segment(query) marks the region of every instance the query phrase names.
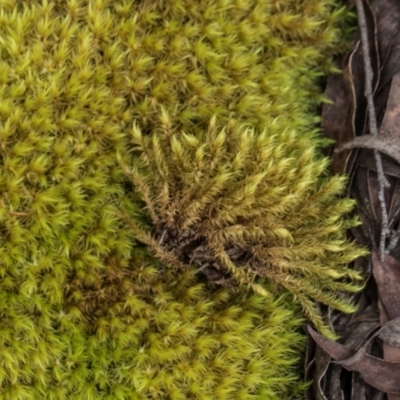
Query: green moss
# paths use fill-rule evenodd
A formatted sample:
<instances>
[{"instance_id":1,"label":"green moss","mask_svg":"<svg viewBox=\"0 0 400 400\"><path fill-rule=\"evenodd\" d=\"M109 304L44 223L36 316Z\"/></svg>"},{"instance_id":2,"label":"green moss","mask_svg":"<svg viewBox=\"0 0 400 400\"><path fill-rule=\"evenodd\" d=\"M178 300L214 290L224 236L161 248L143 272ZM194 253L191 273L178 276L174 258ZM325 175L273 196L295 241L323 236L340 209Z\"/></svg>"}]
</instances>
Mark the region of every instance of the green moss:
<instances>
[{"instance_id":1,"label":"green moss","mask_svg":"<svg viewBox=\"0 0 400 400\"><path fill-rule=\"evenodd\" d=\"M113 277L106 272L110 267L106 265L104 274L112 283L89 287L85 279L75 285L85 290L74 289L79 295L59 306L43 300L41 291L31 294L31 305L22 294L12 296L2 290L9 307L3 307L0 352L1 399L233 399L259 399L262 394L269 394L266 398L277 399L283 396L300 398L302 386L299 382L296 366L305 338L298 333L298 327L302 320L296 312L296 307L286 295L265 298L243 292L235 293L227 289L210 291L191 270L178 277L170 271L161 272L151 260L137 250L130 266L121 264ZM112 298L110 292L112 284L117 286Z\"/></svg>"},{"instance_id":2,"label":"green moss","mask_svg":"<svg viewBox=\"0 0 400 400\"><path fill-rule=\"evenodd\" d=\"M344 217L354 206L354 201L339 198L345 184L343 177L327 177L324 172L329 161L316 154L315 143L309 139L300 138L282 122L275 121L260 135L253 130L236 128L233 123L221 128L213 121L201 137L171 130L171 118L163 111L160 124L152 136L143 136L138 126L134 127L132 136L138 156L132 169L123 166L143 197L154 228L149 229L131 217L130 223L139 240L148 245L156 256L171 266L183 269L194 264L211 282L227 286L246 285L263 296L268 292L256 281L257 277L263 277L287 289L297 297L310 320L327 335L331 334L320 315L319 308L314 302L318 301L348 313L355 311L355 307L342 292L358 292L363 287L361 274L348 268L348 263L365 254L364 250L346 240L345 230L357 224L355 220L349 220Z\"/></svg>"},{"instance_id":3,"label":"green moss","mask_svg":"<svg viewBox=\"0 0 400 400\"><path fill-rule=\"evenodd\" d=\"M332 1L227 1L151 0L119 1L93 0L27 1L0 0L0 311L0 399L83 399L279 399L301 398L298 364L305 338L298 333L301 322L298 306L287 293L280 294L262 282L265 298L239 287L238 293L226 288L211 288L193 268L184 272L165 269L140 248L129 226L120 216L121 209L136 221L153 222L143 213L140 192L135 192L120 164L132 166L139 154L132 152L131 128L135 122L146 136L159 130L162 106L171 117L173 130L201 138L214 114L221 127L233 123L239 131L244 123L258 134L276 121L276 133L289 127L305 146L312 140L316 158L320 142L316 133L314 111L321 98L317 83L320 76L334 68L330 60L343 43L337 28L349 15Z\"/></svg>"}]
</instances>

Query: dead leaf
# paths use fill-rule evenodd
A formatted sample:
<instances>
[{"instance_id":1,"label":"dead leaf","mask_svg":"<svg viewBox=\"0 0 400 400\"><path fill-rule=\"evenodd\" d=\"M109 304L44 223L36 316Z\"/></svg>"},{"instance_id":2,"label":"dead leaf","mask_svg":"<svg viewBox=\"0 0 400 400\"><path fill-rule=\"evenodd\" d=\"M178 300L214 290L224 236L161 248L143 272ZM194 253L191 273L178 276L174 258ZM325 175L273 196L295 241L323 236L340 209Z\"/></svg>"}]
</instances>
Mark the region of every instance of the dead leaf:
<instances>
[{"instance_id":1,"label":"dead leaf","mask_svg":"<svg viewBox=\"0 0 400 400\"><path fill-rule=\"evenodd\" d=\"M381 73L381 78L380 87L385 86L400 69L400 2L397 0L374 0L371 7L376 16L379 41L379 45L380 59L382 60Z\"/></svg>"},{"instance_id":2,"label":"dead leaf","mask_svg":"<svg viewBox=\"0 0 400 400\"><path fill-rule=\"evenodd\" d=\"M350 106L349 99L348 90L344 81L343 75L336 74L328 77L328 79L325 91L325 96L331 101L328 103L324 103L322 110L322 127L325 137L329 138L335 141L339 139L342 129L342 125L337 122L343 120L343 115L346 115ZM331 156L333 151L334 146L331 146L327 152L327 155ZM352 135L346 139L348 140L352 139Z\"/></svg>"},{"instance_id":3,"label":"dead leaf","mask_svg":"<svg viewBox=\"0 0 400 400\"><path fill-rule=\"evenodd\" d=\"M386 361L395 362L400 362L400 348L389 344L383 340L383 357ZM380 320L383 327L379 333L385 330L386 325L389 323L389 317L385 308L380 298L378 298L378 304L380 311ZM400 400L400 394L388 394L388 400Z\"/></svg>"},{"instance_id":4,"label":"dead leaf","mask_svg":"<svg viewBox=\"0 0 400 400\"><path fill-rule=\"evenodd\" d=\"M361 320L361 323L356 325L353 330L352 334L345 340L343 344L347 347L352 348L358 348L367 343L368 343L370 337L376 332L379 327L379 322L375 319L376 320L370 321ZM330 399L344 399L345 397L342 386L343 369L342 366L335 363L332 366L332 370L329 381L329 389ZM348 373L350 379L354 378L354 374ZM364 385L364 391L365 389L365 383Z\"/></svg>"},{"instance_id":5,"label":"dead leaf","mask_svg":"<svg viewBox=\"0 0 400 400\"><path fill-rule=\"evenodd\" d=\"M385 114L381 125L380 132L381 134L396 137L400 137L400 75L398 72L392 79L390 89L386 106Z\"/></svg>"},{"instance_id":6,"label":"dead leaf","mask_svg":"<svg viewBox=\"0 0 400 400\"><path fill-rule=\"evenodd\" d=\"M318 400L328 400L324 393L324 378L329 365L331 359L330 356L319 347L317 347L315 353L315 364L313 378L312 390L314 394Z\"/></svg>"},{"instance_id":7,"label":"dead leaf","mask_svg":"<svg viewBox=\"0 0 400 400\"><path fill-rule=\"evenodd\" d=\"M379 337L384 341L392 346L400 347L400 318L396 318L396 319L390 321L386 323L384 327L379 331Z\"/></svg>"},{"instance_id":8,"label":"dead leaf","mask_svg":"<svg viewBox=\"0 0 400 400\"><path fill-rule=\"evenodd\" d=\"M357 96L355 86L352 77L352 60L356 53L359 58L359 52L360 42L358 41L356 47L343 58L343 75L334 75L329 77L325 91L325 95L332 103L324 103L322 111L322 128L325 136L333 140L338 143L346 142L354 138L353 121L355 105L355 100ZM355 152L351 150L332 154L332 147L327 151L327 155L332 156L332 163L331 168L334 173L342 173L346 171L346 167L352 154Z\"/></svg>"},{"instance_id":9,"label":"dead leaf","mask_svg":"<svg viewBox=\"0 0 400 400\"><path fill-rule=\"evenodd\" d=\"M376 252L372 252L373 275L377 284L379 295L388 314L390 320L392 320L400 317L400 262L386 253L385 255L383 264L380 260Z\"/></svg>"},{"instance_id":10,"label":"dead leaf","mask_svg":"<svg viewBox=\"0 0 400 400\"><path fill-rule=\"evenodd\" d=\"M334 151L337 152L342 152L340 151L356 148L365 148L373 150L376 150L389 156L395 160L400 164L400 138L393 137L384 135L375 135L369 134L358 137L355 137L352 141L342 144Z\"/></svg>"},{"instance_id":11,"label":"dead leaf","mask_svg":"<svg viewBox=\"0 0 400 400\"><path fill-rule=\"evenodd\" d=\"M355 373L353 374L352 383L352 390L351 399L354 400L366 400L366 391L365 384L361 377L359 373Z\"/></svg>"},{"instance_id":12,"label":"dead leaf","mask_svg":"<svg viewBox=\"0 0 400 400\"><path fill-rule=\"evenodd\" d=\"M370 355L366 353L366 346L361 347L358 352L345 346L325 338L308 326L308 332L318 345L326 351L339 364L350 371L356 371L360 373L364 381L376 388L384 392L389 393L400 394L400 363L394 363L388 362Z\"/></svg>"},{"instance_id":13,"label":"dead leaf","mask_svg":"<svg viewBox=\"0 0 400 400\"><path fill-rule=\"evenodd\" d=\"M369 170L377 171L376 162L375 156L374 156L373 152L364 149L360 149L358 154L357 161L357 165ZM389 175L396 178L400 178L400 165L394 161L389 157L381 153L382 164L385 175Z\"/></svg>"},{"instance_id":14,"label":"dead leaf","mask_svg":"<svg viewBox=\"0 0 400 400\"><path fill-rule=\"evenodd\" d=\"M387 178L390 183L391 193L390 197L391 201L388 208L388 215L389 227L393 227L399 221L400 213L400 180L389 176Z\"/></svg>"}]
</instances>

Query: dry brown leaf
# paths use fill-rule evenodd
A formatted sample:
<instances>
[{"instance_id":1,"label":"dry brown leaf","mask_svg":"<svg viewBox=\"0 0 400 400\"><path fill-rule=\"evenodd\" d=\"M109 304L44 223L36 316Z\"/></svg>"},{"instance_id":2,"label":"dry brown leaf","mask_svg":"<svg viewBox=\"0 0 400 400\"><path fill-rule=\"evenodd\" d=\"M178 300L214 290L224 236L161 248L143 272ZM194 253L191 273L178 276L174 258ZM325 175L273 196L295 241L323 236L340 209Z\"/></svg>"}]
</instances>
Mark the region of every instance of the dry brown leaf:
<instances>
[{"instance_id":1,"label":"dry brown leaf","mask_svg":"<svg viewBox=\"0 0 400 400\"><path fill-rule=\"evenodd\" d=\"M390 321L386 323L384 327L379 331L379 337L385 342L391 345L392 346L400 347L400 318L396 318L396 319Z\"/></svg>"},{"instance_id":2,"label":"dry brown leaf","mask_svg":"<svg viewBox=\"0 0 400 400\"><path fill-rule=\"evenodd\" d=\"M308 326L308 332L318 345L322 348L340 365L350 371L356 371L360 373L364 381L376 388L384 392L389 393L400 394L400 363L396 363L388 362L370 355L366 353L366 345L357 351L325 338Z\"/></svg>"},{"instance_id":3,"label":"dry brown leaf","mask_svg":"<svg viewBox=\"0 0 400 400\"><path fill-rule=\"evenodd\" d=\"M380 132L383 135L400 138L400 73L396 73L393 77L391 82L390 89L386 106L385 114L381 125Z\"/></svg>"},{"instance_id":4,"label":"dry brown leaf","mask_svg":"<svg viewBox=\"0 0 400 400\"><path fill-rule=\"evenodd\" d=\"M378 287L378 292L387 313L390 320L392 320L400 317L400 262L388 254L385 254L384 262L381 262L376 252L373 252L372 256L373 270L373 275Z\"/></svg>"},{"instance_id":5,"label":"dry brown leaf","mask_svg":"<svg viewBox=\"0 0 400 400\"><path fill-rule=\"evenodd\" d=\"M387 343L383 340L383 357L386 361L395 362L400 362L400 348ZM377 333L379 334L384 331L386 326L389 322L389 317L380 297L378 303L380 311L380 318L382 329ZM400 394L388 394L388 400L400 400Z\"/></svg>"},{"instance_id":6,"label":"dry brown leaf","mask_svg":"<svg viewBox=\"0 0 400 400\"><path fill-rule=\"evenodd\" d=\"M373 150L376 150L389 156L395 160L400 164L400 139L396 137L393 137L385 135L379 135L377 136L371 134L355 137L352 141L345 143L341 144L334 152L338 152L355 148L365 148Z\"/></svg>"},{"instance_id":7,"label":"dry brown leaf","mask_svg":"<svg viewBox=\"0 0 400 400\"><path fill-rule=\"evenodd\" d=\"M380 58L382 62L381 71L380 88L384 87L400 69L400 2L397 0L374 0L371 7L376 16L378 33Z\"/></svg>"},{"instance_id":8,"label":"dry brown leaf","mask_svg":"<svg viewBox=\"0 0 400 400\"><path fill-rule=\"evenodd\" d=\"M395 327L400 328L398 323L400 315L400 296L399 292L400 278L400 263L394 258L389 255L385 255L383 264L375 252L372 256L373 266L373 272L378 288L381 325L383 327L379 333L384 341L383 348L384 359L388 361L400 363L400 348L395 347L395 342L400 339L396 336ZM388 394L388 400L400 400L400 394Z\"/></svg>"}]
</instances>

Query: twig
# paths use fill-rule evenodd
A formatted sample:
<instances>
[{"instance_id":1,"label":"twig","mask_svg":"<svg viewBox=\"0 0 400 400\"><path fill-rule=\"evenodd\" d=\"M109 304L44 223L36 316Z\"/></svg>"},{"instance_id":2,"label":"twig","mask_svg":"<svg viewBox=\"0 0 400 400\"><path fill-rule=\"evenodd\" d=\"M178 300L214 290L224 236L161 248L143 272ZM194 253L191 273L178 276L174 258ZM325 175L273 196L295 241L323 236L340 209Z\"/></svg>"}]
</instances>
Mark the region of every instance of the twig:
<instances>
[{"instance_id":1,"label":"twig","mask_svg":"<svg viewBox=\"0 0 400 400\"><path fill-rule=\"evenodd\" d=\"M167 229L164 229L161 236L159 240L159 244L160 246L163 242L165 238L166 232L167 234Z\"/></svg>"},{"instance_id":2,"label":"twig","mask_svg":"<svg viewBox=\"0 0 400 400\"><path fill-rule=\"evenodd\" d=\"M13 216L20 217L28 216L30 214L26 212L15 212L11 211L10 210L9 215Z\"/></svg>"},{"instance_id":3,"label":"twig","mask_svg":"<svg viewBox=\"0 0 400 400\"><path fill-rule=\"evenodd\" d=\"M373 136L379 134L377 125L375 108L374 104L372 87L373 75L370 56L366 19L362 0L356 0L359 25L360 29L364 63L365 77L365 91L364 93L368 103L369 123L370 132ZM382 225L379 250L380 248L380 253L381 261L384 261L386 236L388 232L388 218L384 193L385 187L389 185L385 177L382 164L381 156L379 152L375 150L374 153L378 174L379 188L378 196L381 208L382 220Z\"/></svg>"}]
</instances>

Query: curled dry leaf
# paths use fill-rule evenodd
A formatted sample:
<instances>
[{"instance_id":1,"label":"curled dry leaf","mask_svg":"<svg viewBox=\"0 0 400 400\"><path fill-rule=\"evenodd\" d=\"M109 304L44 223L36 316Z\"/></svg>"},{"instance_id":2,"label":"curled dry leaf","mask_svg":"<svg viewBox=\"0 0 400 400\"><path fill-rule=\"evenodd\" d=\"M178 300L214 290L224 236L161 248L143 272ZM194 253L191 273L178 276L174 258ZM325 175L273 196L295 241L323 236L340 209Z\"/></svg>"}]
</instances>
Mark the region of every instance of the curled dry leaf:
<instances>
[{"instance_id":1,"label":"curled dry leaf","mask_svg":"<svg viewBox=\"0 0 400 400\"><path fill-rule=\"evenodd\" d=\"M328 389L329 399L347 399L347 389L343 384L346 379L352 379L356 386L352 386L353 392L357 385L358 396L361 392L366 391L365 384L360 378L359 374L348 372L346 378L344 375L342 366L331 362L329 380L326 385L326 389ZM352 332L342 344L349 348L361 348L364 344L368 345L369 339L376 331L379 327L379 324L377 320L369 321L367 319L367 309L366 309L358 315L362 322L358 324L351 324ZM360 399L365 400L365 398L360 397ZM352 399L350 400L355 400L358 398Z\"/></svg>"},{"instance_id":2,"label":"curled dry leaf","mask_svg":"<svg viewBox=\"0 0 400 400\"><path fill-rule=\"evenodd\" d=\"M400 164L400 138L384 135L375 135L370 134L356 137L352 140L346 143L341 144L334 152L338 152L355 148L365 148L378 151L389 156L395 160Z\"/></svg>"},{"instance_id":3,"label":"curled dry leaf","mask_svg":"<svg viewBox=\"0 0 400 400\"><path fill-rule=\"evenodd\" d=\"M400 394L400 363L396 363L388 362L370 355L366 353L366 344L357 351L325 338L319 334L309 326L307 328L310 335L322 349L323 349L340 365L349 371L356 371L360 373L364 381L377 389L387 393Z\"/></svg>"},{"instance_id":4,"label":"curled dry leaf","mask_svg":"<svg viewBox=\"0 0 400 400\"><path fill-rule=\"evenodd\" d=\"M386 323L386 324L379 332L379 337L385 342L392 346L400 347L400 318L396 318L396 319L390 321Z\"/></svg>"}]
</instances>

